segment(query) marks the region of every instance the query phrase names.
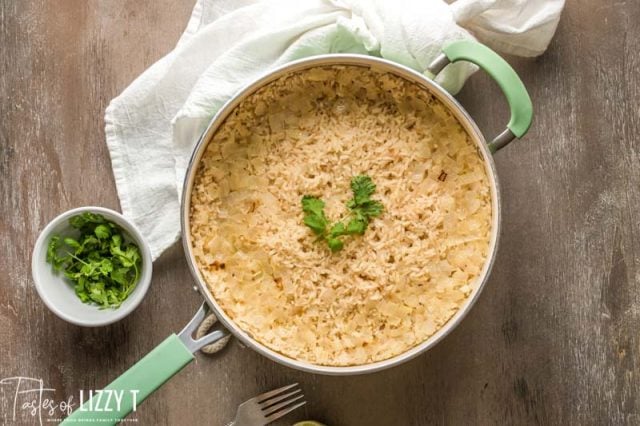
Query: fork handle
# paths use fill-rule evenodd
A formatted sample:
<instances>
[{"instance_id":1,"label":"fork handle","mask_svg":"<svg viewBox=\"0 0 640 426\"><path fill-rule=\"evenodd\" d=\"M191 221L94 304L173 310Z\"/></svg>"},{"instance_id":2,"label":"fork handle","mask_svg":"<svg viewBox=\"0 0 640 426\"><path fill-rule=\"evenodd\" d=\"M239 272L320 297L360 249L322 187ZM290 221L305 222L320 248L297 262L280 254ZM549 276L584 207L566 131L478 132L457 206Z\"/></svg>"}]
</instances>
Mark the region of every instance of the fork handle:
<instances>
[{"instance_id":1,"label":"fork handle","mask_svg":"<svg viewBox=\"0 0 640 426\"><path fill-rule=\"evenodd\" d=\"M94 395L85 403L64 420L61 425L96 423L103 425L115 425L130 413L136 410L138 405L153 392L194 359L193 355L177 335L172 334L165 340L123 374L98 393Z\"/></svg>"}]
</instances>

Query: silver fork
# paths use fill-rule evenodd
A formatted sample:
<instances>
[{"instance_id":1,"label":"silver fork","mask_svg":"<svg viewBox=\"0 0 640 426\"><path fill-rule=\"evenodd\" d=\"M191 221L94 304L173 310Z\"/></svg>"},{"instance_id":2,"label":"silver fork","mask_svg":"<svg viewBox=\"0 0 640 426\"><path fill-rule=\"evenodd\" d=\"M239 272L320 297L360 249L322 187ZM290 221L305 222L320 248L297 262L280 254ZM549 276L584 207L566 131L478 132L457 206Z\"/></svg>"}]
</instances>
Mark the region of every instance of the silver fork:
<instances>
[{"instance_id":1,"label":"silver fork","mask_svg":"<svg viewBox=\"0 0 640 426\"><path fill-rule=\"evenodd\" d=\"M298 386L298 382L259 395L246 401L239 405L235 418L228 426L263 426L276 420L304 405L306 401L300 401L304 396Z\"/></svg>"}]
</instances>

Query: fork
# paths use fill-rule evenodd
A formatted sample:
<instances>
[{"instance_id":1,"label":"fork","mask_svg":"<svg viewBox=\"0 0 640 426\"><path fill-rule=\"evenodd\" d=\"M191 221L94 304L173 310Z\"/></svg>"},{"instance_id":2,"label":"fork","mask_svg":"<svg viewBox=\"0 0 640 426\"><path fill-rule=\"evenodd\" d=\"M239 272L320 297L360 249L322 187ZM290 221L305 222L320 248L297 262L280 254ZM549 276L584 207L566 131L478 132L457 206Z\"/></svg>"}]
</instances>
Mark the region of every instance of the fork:
<instances>
[{"instance_id":1,"label":"fork","mask_svg":"<svg viewBox=\"0 0 640 426\"><path fill-rule=\"evenodd\" d=\"M304 405L306 401L300 401L303 396L297 382L259 395L246 401L239 405L234 420L226 426L263 426L276 420Z\"/></svg>"}]
</instances>

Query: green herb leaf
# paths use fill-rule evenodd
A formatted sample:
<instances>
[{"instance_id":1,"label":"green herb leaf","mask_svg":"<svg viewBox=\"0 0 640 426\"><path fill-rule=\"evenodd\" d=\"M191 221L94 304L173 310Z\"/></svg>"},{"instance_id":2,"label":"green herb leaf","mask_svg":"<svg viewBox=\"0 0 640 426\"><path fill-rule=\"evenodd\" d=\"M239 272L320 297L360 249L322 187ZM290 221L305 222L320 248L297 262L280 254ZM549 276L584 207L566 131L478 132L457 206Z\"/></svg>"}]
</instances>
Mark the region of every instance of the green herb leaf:
<instances>
[{"instance_id":1,"label":"green herb leaf","mask_svg":"<svg viewBox=\"0 0 640 426\"><path fill-rule=\"evenodd\" d=\"M369 200L360 204L352 210L357 210L361 215L368 219L370 219L374 217L378 217L383 211L383 207L381 203L377 201L373 200Z\"/></svg>"},{"instance_id":2,"label":"green herb leaf","mask_svg":"<svg viewBox=\"0 0 640 426\"><path fill-rule=\"evenodd\" d=\"M370 198L375 191L376 187L371 178L365 175L360 175L352 179L351 186L353 193L353 198L347 203L347 207L351 210L353 218L347 227L350 233L363 235L371 219L380 215L383 210L383 205L378 201Z\"/></svg>"},{"instance_id":3,"label":"green herb leaf","mask_svg":"<svg viewBox=\"0 0 640 426\"><path fill-rule=\"evenodd\" d=\"M66 245L76 250L80 248L81 248L81 244L79 242L72 238L64 238L64 240L63 240Z\"/></svg>"},{"instance_id":4,"label":"green herb leaf","mask_svg":"<svg viewBox=\"0 0 640 426\"><path fill-rule=\"evenodd\" d=\"M109 259L102 259L99 264L99 268L100 272L104 275L109 275L113 270L113 265L111 260Z\"/></svg>"},{"instance_id":5,"label":"green herb leaf","mask_svg":"<svg viewBox=\"0 0 640 426\"><path fill-rule=\"evenodd\" d=\"M124 256L125 253L122 251L121 247L122 241L122 237L118 234L112 236L110 243L110 253L115 256Z\"/></svg>"},{"instance_id":6,"label":"green herb leaf","mask_svg":"<svg viewBox=\"0 0 640 426\"><path fill-rule=\"evenodd\" d=\"M369 176L365 175L360 175L353 178L350 185L353 193L353 199L349 203L348 207L351 208L359 206L364 203L368 201L375 191L376 189L376 185Z\"/></svg>"},{"instance_id":7,"label":"green herb leaf","mask_svg":"<svg viewBox=\"0 0 640 426\"><path fill-rule=\"evenodd\" d=\"M343 223L341 222L336 222L331 228L329 233L329 237L333 238L344 235L345 233L345 227Z\"/></svg>"},{"instance_id":8,"label":"green herb leaf","mask_svg":"<svg viewBox=\"0 0 640 426\"><path fill-rule=\"evenodd\" d=\"M84 213L70 218L69 223L71 226L77 229L80 229L84 227L89 224L101 224L106 222L106 219L102 215L96 214L89 212Z\"/></svg>"},{"instance_id":9,"label":"green herb leaf","mask_svg":"<svg viewBox=\"0 0 640 426\"><path fill-rule=\"evenodd\" d=\"M97 226L96 227L94 231L94 232L97 238L101 240L109 238L111 234L111 228L106 225L102 224Z\"/></svg>"},{"instance_id":10,"label":"green herb leaf","mask_svg":"<svg viewBox=\"0 0 640 426\"><path fill-rule=\"evenodd\" d=\"M325 233L328 225L328 221L324 213L324 209L325 203L320 199L316 197L308 195L302 196L302 208L305 215L303 221L316 235L323 236Z\"/></svg>"},{"instance_id":11,"label":"green herb leaf","mask_svg":"<svg viewBox=\"0 0 640 426\"><path fill-rule=\"evenodd\" d=\"M59 236L55 236L53 237L52 237L48 245L47 252L47 261L49 261L57 256L56 252L60 244L60 238Z\"/></svg>"},{"instance_id":12,"label":"green herb leaf","mask_svg":"<svg viewBox=\"0 0 640 426\"><path fill-rule=\"evenodd\" d=\"M141 258L139 250L137 246L133 245L128 245L125 251L125 256L133 263L131 264L136 264Z\"/></svg>"},{"instance_id":13,"label":"green herb leaf","mask_svg":"<svg viewBox=\"0 0 640 426\"><path fill-rule=\"evenodd\" d=\"M122 267L115 269L111 271L110 277L113 281L121 285L127 285L129 279L127 276L130 270L130 268Z\"/></svg>"},{"instance_id":14,"label":"green herb leaf","mask_svg":"<svg viewBox=\"0 0 640 426\"><path fill-rule=\"evenodd\" d=\"M47 252L46 259L48 263L52 264L55 270L60 270L60 264L59 259L57 255L57 251L60 245L60 237L54 236L50 241L47 247Z\"/></svg>"},{"instance_id":15,"label":"green herb leaf","mask_svg":"<svg viewBox=\"0 0 640 426\"><path fill-rule=\"evenodd\" d=\"M357 234L358 235L363 235L365 231L367 226L367 222L364 220L356 218L352 218L349 222L346 229L346 232L351 235Z\"/></svg>"}]
</instances>

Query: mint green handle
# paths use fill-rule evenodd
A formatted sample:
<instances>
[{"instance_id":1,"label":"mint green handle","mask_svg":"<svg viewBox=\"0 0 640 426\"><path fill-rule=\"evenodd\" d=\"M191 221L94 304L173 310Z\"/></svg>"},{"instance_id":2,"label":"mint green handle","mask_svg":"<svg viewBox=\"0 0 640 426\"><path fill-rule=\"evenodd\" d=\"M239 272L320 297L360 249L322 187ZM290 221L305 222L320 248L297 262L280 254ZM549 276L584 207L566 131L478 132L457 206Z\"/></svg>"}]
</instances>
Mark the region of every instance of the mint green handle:
<instances>
[{"instance_id":1,"label":"mint green handle","mask_svg":"<svg viewBox=\"0 0 640 426\"><path fill-rule=\"evenodd\" d=\"M116 391L114 392L102 392L99 399L95 396L77 409L60 424L64 425L87 424L114 425L137 408L142 401L194 359L193 355L176 335L172 334L164 341L143 358L104 389L106 391Z\"/></svg>"},{"instance_id":2,"label":"mint green handle","mask_svg":"<svg viewBox=\"0 0 640 426\"><path fill-rule=\"evenodd\" d=\"M533 109L530 97L523 83L511 66L495 52L480 43L465 40L453 42L444 48L443 52L452 63L461 60L469 61L477 65L490 75L497 83L506 96L511 112L511 118L507 126L514 136L521 138L528 130L531 124L533 116Z\"/></svg>"}]
</instances>

